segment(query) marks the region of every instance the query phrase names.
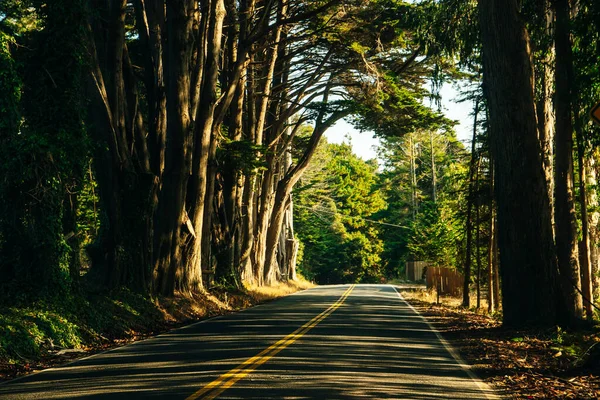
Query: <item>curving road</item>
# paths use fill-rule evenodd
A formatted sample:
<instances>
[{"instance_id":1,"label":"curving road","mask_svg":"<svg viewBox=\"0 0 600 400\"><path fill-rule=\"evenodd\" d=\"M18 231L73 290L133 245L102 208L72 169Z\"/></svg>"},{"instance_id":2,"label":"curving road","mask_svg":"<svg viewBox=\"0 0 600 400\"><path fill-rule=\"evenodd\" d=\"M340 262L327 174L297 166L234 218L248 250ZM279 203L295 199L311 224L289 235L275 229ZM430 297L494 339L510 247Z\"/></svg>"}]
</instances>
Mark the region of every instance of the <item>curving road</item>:
<instances>
[{"instance_id":1,"label":"curving road","mask_svg":"<svg viewBox=\"0 0 600 400\"><path fill-rule=\"evenodd\" d=\"M440 337L400 296L392 285L341 285L319 287L232 315L211 319L149 339L93 356L65 366L48 370L0 385L0 399L100 398L237 399L491 399L499 398L482 382L466 369Z\"/></svg>"}]
</instances>

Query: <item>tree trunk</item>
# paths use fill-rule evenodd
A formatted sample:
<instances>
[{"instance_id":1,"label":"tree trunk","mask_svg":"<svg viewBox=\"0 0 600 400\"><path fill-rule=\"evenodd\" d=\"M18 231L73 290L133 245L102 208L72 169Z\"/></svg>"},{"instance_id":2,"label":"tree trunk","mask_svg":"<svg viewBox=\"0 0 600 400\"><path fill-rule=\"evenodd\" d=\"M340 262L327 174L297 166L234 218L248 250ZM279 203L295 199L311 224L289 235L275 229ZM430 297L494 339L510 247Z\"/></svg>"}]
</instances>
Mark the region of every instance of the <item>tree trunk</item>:
<instances>
[{"instance_id":1,"label":"tree trunk","mask_svg":"<svg viewBox=\"0 0 600 400\"><path fill-rule=\"evenodd\" d=\"M591 250L590 229L588 206L587 179L588 174L587 169L588 162L585 156L585 150L586 144L583 138L582 126L577 126L576 132L579 175L579 197L581 217L581 239L579 242L579 257L581 273L581 284L583 305L587 319L592 320L594 316L593 309L593 304L594 298L593 294Z\"/></svg>"},{"instance_id":2,"label":"tree trunk","mask_svg":"<svg viewBox=\"0 0 600 400\"><path fill-rule=\"evenodd\" d=\"M554 225L554 140L555 119L552 101L553 97L554 83L554 72L552 67L555 61L553 32L554 18L554 13L550 5L550 0L543 0L538 3L539 7L537 11L540 18L539 23L544 24L542 31L545 37L541 49L538 49L540 53L544 54L544 58L536 63L537 70L536 77L538 81L539 89L536 93L538 95L537 102L538 132L542 150L542 159L551 207L552 219L553 227Z\"/></svg>"},{"instance_id":3,"label":"tree trunk","mask_svg":"<svg viewBox=\"0 0 600 400\"><path fill-rule=\"evenodd\" d=\"M190 210L190 220L195 233L186 249L186 266L193 284L196 288L201 286L202 269L211 270L212 266L210 256L210 239L212 211L212 198L207 197L207 191L214 191L214 182L211 168L209 168L209 160L212 156L215 137L213 133L215 126L215 118L220 55L222 46L223 23L225 16L224 0L215 0L210 2L209 24L207 41L206 46L207 50L206 63L203 74L204 80L201 87L200 98L200 105L196 111L195 128L195 141L190 188L187 203Z\"/></svg>"},{"instance_id":4,"label":"tree trunk","mask_svg":"<svg viewBox=\"0 0 600 400\"><path fill-rule=\"evenodd\" d=\"M472 253L472 239L473 223L472 212L475 193L475 176L477 172L477 166L479 162L479 156L476 149L477 131L477 124L479 109L479 100L476 99L474 111L474 119L471 149L471 155L469 173L468 195L467 199L466 230L466 241L464 273L463 296L462 306L467 308L470 307L470 287L471 275Z\"/></svg>"},{"instance_id":5,"label":"tree trunk","mask_svg":"<svg viewBox=\"0 0 600 400\"><path fill-rule=\"evenodd\" d=\"M564 308L564 318L568 321L573 321L582 317L582 299L578 290L581 286L578 252L577 229L577 217L575 209L573 175L573 140L571 88L573 80L572 67L572 55L569 26L569 5L568 0L554 0L554 4L556 16L556 67L555 74L556 96L555 102L556 114L555 149L555 219L557 256L560 273L560 281L565 301Z\"/></svg>"},{"instance_id":6,"label":"tree trunk","mask_svg":"<svg viewBox=\"0 0 600 400\"><path fill-rule=\"evenodd\" d=\"M496 239L495 220L494 186L494 178L493 161L490 160L490 210L489 231L488 254L488 312L493 314L497 309L497 300L494 288L497 283L495 281L496 278L494 273L495 265L495 253L494 255L495 248L494 244Z\"/></svg>"},{"instance_id":7,"label":"tree trunk","mask_svg":"<svg viewBox=\"0 0 600 400\"><path fill-rule=\"evenodd\" d=\"M593 156L588 159L589 164L587 181L587 185L590 189L588 192L588 205L592 211L590 217L591 264L592 276L592 288L593 298L596 299L600 298L600 252L598 245L600 239L598 229L600 217L598 210L597 179L598 172L597 169L597 165L598 151L596 150L593 155Z\"/></svg>"},{"instance_id":8,"label":"tree trunk","mask_svg":"<svg viewBox=\"0 0 600 400\"><path fill-rule=\"evenodd\" d=\"M430 150L431 154L430 158L432 178L432 196L433 202L437 204L437 179L435 159L434 146L434 139L433 141L434 134L432 128L429 132L430 140Z\"/></svg>"},{"instance_id":9,"label":"tree trunk","mask_svg":"<svg viewBox=\"0 0 600 400\"><path fill-rule=\"evenodd\" d=\"M499 310L500 304L500 288L501 284L500 279L500 273L498 244L498 240L497 217L495 212L493 221L494 231L497 234L494 236L493 247L493 268L494 280L493 292L494 306L495 310Z\"/></svg>"},{"instance_id":10,"label":"tree trunk","mask_svg":"<svg viewBox=\"0 0 600 400\"><path fill-rule=\"evenodd\" d=\"M476 193L477 199L475 203L475 221L476 237L475 246L477 269L476 274L477 278L476 293L477 297L476 302L476 307L478 311L481 306L481 252L480 248L481 234L481 222L480 217L481 201L479 192L480 178L480 162L481 158L479 158L477 165L477 170L475 183Z\"/></svg>"},{"instance_id":11,"label":"tree trunk","mask_svg":"<svg viewBox=\"0 0 600 400\"><path fill-rule=\"evenodd\" d=\"M496 300L494 290L495 281L494 272L494 243L496 232L495 233L494 214L493 207L491 211L490 226L490 232L488 246L488 290L487 295L488 299L488 312L492 313L496 311Z\"/></svg>"},{"instance_id":12,"label":"tree trunk","mask_svg":"<svg viewBox=\"0 0 600 400\"><path fill-rule=\"evenodd\" d=\"M408 133L409 149L410 174L411 186L411 209L413 221L416 220L418 204L417 203L417 192L416 167L414 149L415 144L413 140L413 133Z\"/></svg>"},{"instance_id":13,"label":"tree trunk","mask_svg":"<svg viewBox=\"0 0 600 400\"><path fill-rule=\"evenodd\" d=\"M505 325L514 326L534 325L553 326L557 323L556 284L556 252L553 241L550 206L541 156L542 152L537 132L532 69L528 34L519 14L520 4L519 0L479 0L479 14L483 48L484 90L489 105L491 151L494 162L498 223L498 241L502 268L503 306L503 320Z\"/></svg>"},{"instance_id":14,"label":"tree trunk","mask_svg":"<svg viewBox=\"0 0 600 400\"><path fill-rule=\"evenodd\" d=\"M166 67L167 133L164 179L157 214L157 231L155 243L156 256L154 265L155 291L170 296L177 290L189 290L200 286L199 277L187 272L182 264L182 248L185 237L181 225L188 219L185 212L188 179L191 161L191 149L193 136L190 113L192 37L193 15L195 2L190 0L175 0L167 3L166 10L167 32Z\"/></svg>"}]
</instances>

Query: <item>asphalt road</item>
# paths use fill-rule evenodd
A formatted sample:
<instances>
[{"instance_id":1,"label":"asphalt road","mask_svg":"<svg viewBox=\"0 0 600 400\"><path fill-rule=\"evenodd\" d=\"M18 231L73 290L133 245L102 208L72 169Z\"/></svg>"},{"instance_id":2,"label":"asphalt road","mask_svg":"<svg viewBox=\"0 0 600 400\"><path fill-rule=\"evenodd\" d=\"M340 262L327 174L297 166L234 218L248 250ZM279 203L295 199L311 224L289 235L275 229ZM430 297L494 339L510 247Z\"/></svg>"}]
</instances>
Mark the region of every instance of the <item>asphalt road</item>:
<instances>
[{"instance_id":1,"label":"asphalt road","mask_svg":"<svg viewBox=\"0 0 600 400\"><path fill-rule=\"evenodd\" d=\"M403 300L391 285L342 285L319 287L232 315L212 319L72 363L0 385L0 399L100 398L237 399L474 399L496 398L492 391L462 366L436 332Z\"/></svg>"}]
</instances>

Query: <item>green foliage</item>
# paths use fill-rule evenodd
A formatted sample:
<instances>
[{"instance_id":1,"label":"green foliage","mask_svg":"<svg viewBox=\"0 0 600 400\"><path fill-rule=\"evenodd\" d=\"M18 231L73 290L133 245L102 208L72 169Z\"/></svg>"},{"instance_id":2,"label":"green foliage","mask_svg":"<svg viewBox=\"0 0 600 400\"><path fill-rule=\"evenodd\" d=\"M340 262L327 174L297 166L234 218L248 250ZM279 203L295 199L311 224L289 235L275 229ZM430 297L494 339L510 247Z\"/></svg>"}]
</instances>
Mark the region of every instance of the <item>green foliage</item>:
<instances>
[{"instance_id":1,"label":"green foliage","mask_svg":"<svg viewBox=\"0 0 600 400\"><path fill-rule=\"evenodd\" d=\"M51 293L58 296L68 290L73 277L71 271L79 248L73 216L76 203L75 194L88 160L88 142L83 123L85 100L83 89L85 48L84 43L84 2L53 2L33 11L23 2L12 1L8 4L7 13L0 23L0 90L0 145L0 175L4 177L0 184L0 272L5 279L2 283L3 297L22 296L44 297Z\"/></svg>"},{"instance_id":2,"label":"green foliage","mask_svg":"<svg viewBox=\"0 0 600 400\"><path fill-rule=\"evenodd\" d=\"M266 152L265 146L258 146L247 140L233 141L229 140L224 142L218 150L218 159L231 170L236 171L240 171L246 174L250 174L257 171L265 168L265 161L260 158L258 154Z\"/></svg>"},{"instance_id":3,"label":"green foliage","mask_svg":"<svg viewBox=\"0 0 600 400\"><path fill-rule=\"evenodd\" d=\"M381 255L383 244L379 236L378 228L365 220L385 206L380 194L375 190L376 176L376 165L367 163L352 154L350 146L346 144L339 145L323 143L318 148L313 165L304 176L295 191L295 223L299 238L303 247L302 257L298 263L300 273L308 279L321 283L378 282L382 276L382 264Z\"/></svg>"},{"instance_id":4,"label":"green foliage","mask_svg":"<svg viewBox=\"0 0 600 400\"><path fill-rule=\"evenodd\" d=\"M354 93L360 104L355 123L360 130L369 130L382 137L399 137L420 129L449 129L454 123L439 113L435 112L423 104L423 100L428 94L422 87L424 82L419 79L415 80L411 76L410 80L391 75L384 75L379 82L379 90L373 94L362 97L362 94Z\"/></svg>"},{"instance_id":5,"label":"green foliage","mask_svg":"<svg viewBox=\"0 0 600 400\"><path fill-rule=\"evenodd\" d=\"M91 162L87 172L83 175L79 193L78 194L77 221L77 230L81 238L81 245L84 247L92 243L97 236L100 229L101 213L99 209L100 204L99 191L98 185L92 170Z\"/></svg>"},{"instance_id":6,"label":"green foliage","mask_svg":"<svg viewBox=\"0 0 600 400\"><path fill-rule=\"evenodd\" d=\"M457 267L458 263L458 254L461 228L457 225L458 219L453 211L448 207L433 203L429 203L424 205L411 226L411 234L407 245L407 249L414 258L420 260L426 260L436 267Z\"/></svg>"},{"instance_id":7,"label":"green foliage","mask_svg":"<svg viewBox=\"0 0 600 400\"><path fill-rule=\"evenodd\" d=\"M4 311L0 316L0 358L9 359L16 357L29 359L37 357L44 346L50 343L57 346L69 348L78 347L81 343L81 338L77 326L65 318L53 311L43 311L34 307L29 307L24 309L10 308Z\"/></svg>"},{"instance_id":8,"label":"green foliage","mask_svg":"<svg viewBox=\"0 0 600 400\"><path fill-rule=\"evenodd\" d=\"M62 298L51 298L37 301L32 304L15 302L13 306L0 308L0 359L12 362L22 362L39 358L42 353L53 347L64 348L78 348L85 344L98 344L112 338L121 338L142 332L151 332L164 325L164 318L153 299L122 289L108 293L93 293L68 295Z\"/></svg>"},{"instance_id":9,"label":"green foliage","mask_svg":"<svg viewBox=\"0 0 600 400\"><path fill-rule=\"evenodd\" d=\"M411 260L428 261L438 266L458 267L461 258L464 223L462 209L465 203L466 153L461 143L457 141L452 132L437 132L417 131L401 138L388 137L382 141L380 156L384 161L384 169L381 173L379 187L383 194L388 207L376 214L376 218L405 228L386 226L381 227L385 247L383 257L387 265L386 276L391 277L402 276L405 262ZM432 150L436 179L436 198L434 202L433 191ZM414 172L410 160L410 156L414 157ZM414 173L415 187L410 177Z\"/></svg>"}]
</instances>

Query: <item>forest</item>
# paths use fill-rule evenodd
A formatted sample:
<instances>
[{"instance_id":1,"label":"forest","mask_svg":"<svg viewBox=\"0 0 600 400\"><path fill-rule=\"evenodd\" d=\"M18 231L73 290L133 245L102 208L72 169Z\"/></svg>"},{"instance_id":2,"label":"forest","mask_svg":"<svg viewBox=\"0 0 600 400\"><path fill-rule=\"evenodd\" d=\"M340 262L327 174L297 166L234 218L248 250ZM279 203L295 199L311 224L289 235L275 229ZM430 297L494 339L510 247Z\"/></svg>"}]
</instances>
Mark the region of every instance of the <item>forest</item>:
<instances>
[{"instance_id":1,"label":"forest","mask_svg":"<svg viewBox=\"0 0 600 400\"><path fill-rule=\"evenodd\" d=\"M100 295L119 303L121 296L142 301L210 292L215 286L234 292L249 286L267 287L304 278L317 284L389 282L404 277L405 261L420 260L464 274L463 307L470 308L470 292L486 293L489 311L499 312L504 326L587 327L597 320L600 291L600 207L598 193L600 129L590 118L590 111L600 99L600 2L592 0L199 0L1 0L0 9L0 308L0 357L16 357L6 348L36 330L58 330L64 346L78 345L77 321L96 307L93 299ZM327 143L323 134L342 118L381 142L377 159L364 160L353 154L350 144ZM442 112L440 88L445 84L460 85L463 105L472 107L472 138L467 146L456 139L454 116Z\"/></svg>"}]
</instances>

